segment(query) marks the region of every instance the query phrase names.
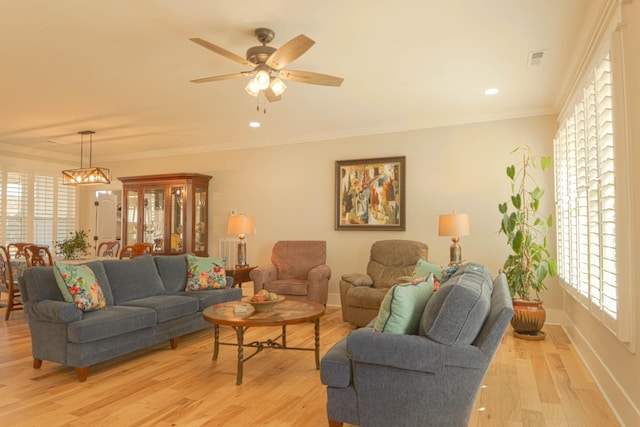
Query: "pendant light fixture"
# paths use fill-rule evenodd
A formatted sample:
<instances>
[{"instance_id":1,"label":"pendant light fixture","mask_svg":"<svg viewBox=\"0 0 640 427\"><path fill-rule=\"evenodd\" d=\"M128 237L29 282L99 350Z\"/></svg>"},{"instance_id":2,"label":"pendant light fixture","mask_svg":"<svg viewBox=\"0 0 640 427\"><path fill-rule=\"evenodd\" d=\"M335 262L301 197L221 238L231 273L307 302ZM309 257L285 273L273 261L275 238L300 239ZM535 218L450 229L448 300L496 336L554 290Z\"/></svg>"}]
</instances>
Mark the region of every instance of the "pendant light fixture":
<instances>
[{"instance_id":1,"label":"pendant light fixture","mask_svg":"<svg viewBox=\"0 0 640 427\"><path fill-rule=\"evenodd\" d=\"M110 173L109 169L92 166L92 137L95 132L90 130L77 132L81 135L81 164L79 169L62 170L63 184L68 185L101 184L106 184L110 183ZM89 155L89 168L83 168L83 145L85 135L89 135L89 142L90 146Z\"/></svg>"}]
</instances>

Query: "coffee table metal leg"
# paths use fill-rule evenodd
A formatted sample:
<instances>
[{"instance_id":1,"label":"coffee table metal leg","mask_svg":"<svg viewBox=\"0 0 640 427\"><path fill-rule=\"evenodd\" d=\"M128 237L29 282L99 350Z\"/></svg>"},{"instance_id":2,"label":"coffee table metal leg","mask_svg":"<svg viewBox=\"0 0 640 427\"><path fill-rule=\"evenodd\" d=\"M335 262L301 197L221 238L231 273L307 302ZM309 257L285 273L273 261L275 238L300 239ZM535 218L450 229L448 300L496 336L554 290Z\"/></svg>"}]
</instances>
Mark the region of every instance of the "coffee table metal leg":
<instances>
[{"instance_id":1,"label":"coffee table metal leg","mask_svg":"<svg viewBox=\"0 0 640 427\"><path fill-rule=\"evenodd\" d=\"M315 348L315 357L316 369L320 369L320 363L319 354L320 342L319 338L320 334L320 322L319 318L314 320Z\"/></svg>"},{"instance_id":2,"label":"coffee table metal leg","mask_svg":"<svg viewBox=\"0 0 640 427\"><path fill-rule=\"evenodd\" d=\"M243 375L243 349L244 345L243 341L244 335L244 327L233 327L236 331L238 346L237 372L237 379L236 384L241 386Z\"/></svg>"},{"instance_id":3,"label":"coffee table metal leg","mask_svg":"<svg viewBox=\"0 0 640 427\"><path fill-rule=\"evenodd\" d=\"M219 349L219 326L218 324L214 324L214 350L212 360L216 361L218 357Z\"/></svg>"},{"instance_id":4,"label":"coffee table metal leg","mask_svg":"<svg viewBox=\"0 0 640 427\"><path fill-rule=\"evenodd\" d=\"M286 325L283 325L282 328L282 344L283 348L285 348L287 347L286 340Z\"/></svg>"}]
</instances>

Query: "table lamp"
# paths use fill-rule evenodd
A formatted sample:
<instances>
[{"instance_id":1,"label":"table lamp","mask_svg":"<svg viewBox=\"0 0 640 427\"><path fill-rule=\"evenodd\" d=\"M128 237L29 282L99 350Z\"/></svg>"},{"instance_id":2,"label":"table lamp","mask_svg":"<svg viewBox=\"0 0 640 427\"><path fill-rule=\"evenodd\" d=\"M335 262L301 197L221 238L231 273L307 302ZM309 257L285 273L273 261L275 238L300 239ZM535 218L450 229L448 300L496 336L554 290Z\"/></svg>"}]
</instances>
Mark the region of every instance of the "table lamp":
<instances>
[{"instance_id":1,"label":"table lamp","mask_svg":"<svg viewBox=\"0 0 640 427\"><path fill-rule=\"evenodd\" d=\"M250 234L254 232L254 221L252 217L241 215L237 215L235 216L230 216L228 222L228 228L227 230L228 234L237 234L239 238L239 241L237 249L237 261L236 268L248 267L246 252L245 234Z\"/></svg>"},{"instance_id":2,"label":"table lamp","mask_svg":"<svg viewBox=\"0 0 640 427\"><path fill-rule=\"evenodd\" d=\"M439 217L439 236L451 236L453 244L450 247L450 265L462 262L461 247L458 242L460 236L467 236L471 234L471 228L468 214L459 214L454 211L450 214L441 214Z\"/></svg>"}]
</instances>

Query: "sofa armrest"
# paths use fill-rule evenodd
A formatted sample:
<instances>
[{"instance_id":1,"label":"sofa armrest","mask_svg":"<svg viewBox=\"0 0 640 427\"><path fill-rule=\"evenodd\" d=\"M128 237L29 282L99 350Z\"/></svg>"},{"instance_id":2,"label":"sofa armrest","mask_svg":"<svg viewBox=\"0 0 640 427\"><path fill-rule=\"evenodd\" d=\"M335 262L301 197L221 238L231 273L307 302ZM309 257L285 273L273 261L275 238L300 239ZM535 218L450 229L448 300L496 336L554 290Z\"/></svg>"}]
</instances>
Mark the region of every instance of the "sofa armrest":
<instances>
[{"instance_id":1,"label":"sofa armrest","mask_svg":"<svg viewBox=\"0 0 640 427\"><path fill-rule=\"evenodd\" d=\"M353 362L359 362L378 365L388 366L400 369L434 373L442 372L445 362L445 346L421 336L413 335L388 334L374 331L369 328L354 330L349 336L347 342L347 350Z\"/></svg>"},{"instance_id":2,"label":"sofa armrest","mask_svg":"<svg viewBox=\"0 0 640 427\"><path fill-rule=\"evenodd\" d=\"M471 369L478 369L487 364L487 356L478 348L471 345L449 346L435 342L424 336L395 334L375 332L370 328L363 328L351 332L347 341L347 350L353 362L358 362L392 367L400 369L432 373L441 373L445 366L454 366Z\"/></svg>"},{"instance_id":3,"label":"sofa armrest","mask_svg":"<svg viewBox=\"0 0 640 427\"><path fill-rule=\"evenodd\" d=\"M82 311L79 309L72 303L62 301L48 300L44 300L31 304L29 307L29 315L30 319L58 323L69 323L81 320L82 318Z\"/></svg>"},{"instance_id":4,"label":"sofa armrest","mask_svg":"<svg viewBox=\"0 0 640 427\"><path fill-rule=\"evenodd\" d=\"M350 274L346 274L342 276L342 281L346 282L354 286L373 286L373 279L368 274L362 273L352 273Z\"/></svg>"},{"instance_id":5,"label":"sofa armrest","mask_svg":"<svg viewBox=\"0 0 640 427\"><path fill-rule=\"evenodd\" d=\"M277 272L275 264L265 264L260 266L259 266L250 271L249 275L252 282L254 286L254 293L256 293L264 288L264 286L277 278Z\"/></svg>"}]
</instances>

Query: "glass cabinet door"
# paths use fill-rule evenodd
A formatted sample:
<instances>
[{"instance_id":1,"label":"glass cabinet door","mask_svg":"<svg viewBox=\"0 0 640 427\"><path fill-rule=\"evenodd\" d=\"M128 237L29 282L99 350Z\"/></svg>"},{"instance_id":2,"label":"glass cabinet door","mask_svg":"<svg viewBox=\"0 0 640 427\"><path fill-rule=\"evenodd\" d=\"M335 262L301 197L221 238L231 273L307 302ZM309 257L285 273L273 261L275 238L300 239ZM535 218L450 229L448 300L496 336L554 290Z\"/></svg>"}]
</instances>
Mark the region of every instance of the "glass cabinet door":
<instances>
[{"instance_id":1,"label":"glass cabinet door","mask_svg":"<svg viewBox=\"0 0 640 427\"><path fill-rule=\"evenodd\" d=\"M207 228L207 190L204 188L195 188L195 215L194 238L194 252L206 252Z\"/></svg>"},{"instance_id":2,"label":"glass cabinet door","mask_svg":"<svg viewBox=\"0 0 640 427\"><path fill-rule=\"evenodd\" d=\"M125 195L126 199L126 207L127 211L125 212L126 218L125 229L125 245L129 245L137 242L138 224L138 190L128 190Z\"/></svg>"},{"instance_id":3,"label":"glass cabinet door","mask_svg":"<svg viewBox=\"0 0 640 427\"><path fill-rule=\"evenodd\" d=\"M171 187L171 211L170 226L171 230L170 243L170 247L171 253L184 253L184 233L185 211L185 202L184 204L185 191L184 187Z\"/></svg>"},{"instance_id":4,"label":"glass cabinet door","mask_svg":"<svg viewBox=\"0 0 640 427\"><path fill-rule=\"evenodd\" d=\"M144 226L143 242L152 243L154 252L164 252L165 228L165 192L163 188L148 188L144 190L143 220Z\"/></svg>"}]
</instances>

